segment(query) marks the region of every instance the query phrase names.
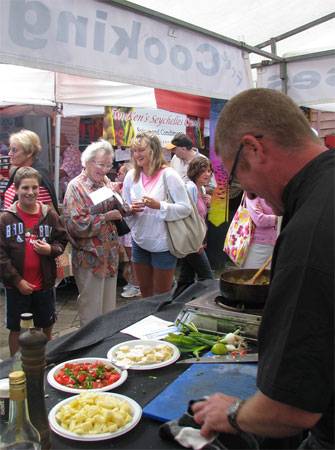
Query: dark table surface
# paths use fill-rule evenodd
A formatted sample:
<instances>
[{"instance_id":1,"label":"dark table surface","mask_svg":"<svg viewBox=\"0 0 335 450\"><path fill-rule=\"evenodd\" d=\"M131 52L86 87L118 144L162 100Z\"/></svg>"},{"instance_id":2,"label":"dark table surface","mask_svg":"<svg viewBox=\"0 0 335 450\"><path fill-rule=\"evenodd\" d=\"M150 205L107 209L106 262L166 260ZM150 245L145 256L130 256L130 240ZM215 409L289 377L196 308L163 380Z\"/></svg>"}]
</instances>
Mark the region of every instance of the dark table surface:
<instances>
[{"instance_id":1,"label":"dark table surface","mask_svg":"<svg viewBox=\"0 0 335 450\"><path fill-rule=\"evenodd\" d=\"M151 314L166 320L174 321L182 308L184 303L205 292L217 289L217 282L210 281L198 283L187 290L185 294L180 296L174 302L167 294L142 300L135 300L125 306L102 317L97 318L78 331L50 342L47 348L47 358L48 366L46 373L57 363L71 359L83 357L106 357L108 350L120 342L135 338L126 334L120 333L120 330ZM172 442L162 440L159 436L158 431L161 423L143 416L137 426L128 433L113 439L97 442L85 442L73 441L59 436L52 432L52 449L107 449L111 448L122 449L180 449L180 446ZM185 370L190 366L186 364L172 365L159 369L144 371L128 371L128 377L125 383L112 391L127 396L135 400L142 408L149 402ZM47 396L46 403L48 411L60 401L72 395L52 388L46 380L45 387ZM0 377L6 377L11 370L13 362L9 359L0 364Z\"/></svg>"},{"instance_id":2,"label":"dark table surface","mask_svg":"<svg viewBox=\"0 0 335 450\"><path fill-rule=\"evenodd\" d=\"M137 300L92 321L84 327L75 332L49 342L47 348L47 365L46 375L54 365L67 360L84 357L106 357L108 350L113 346L119 343L134 338L119 331L151 314L166 320L174 321L186 302L206 293L217 292L218 286L218 281L214 280L207 281L195 283L176 299L172 301L169 295L161 295L147 299ZM182 449L177 443L160 439L159 428L162 423L143 416L140 421L130 432L119 437L104 441L94 442L84 442L67 439L51 432L52 444L52 449L134 449L138 450L151 449ZM154 398L188 368L189 364L173 364L159 369L143 371L128 370L128 377L125 383L111 392L125 395L135 400L142 408ZM45 385L47 410L49 410L60 401L72 395L52 388L46 380ZM0 378L6 377L12 369L13 360L9 359L0 364ZM261 448L296 448L276 440L270 440ZM231 449L241 447L229 436L227 440ZM185 412L189 405L185 404Z\"/></svg>"}]
</instances>

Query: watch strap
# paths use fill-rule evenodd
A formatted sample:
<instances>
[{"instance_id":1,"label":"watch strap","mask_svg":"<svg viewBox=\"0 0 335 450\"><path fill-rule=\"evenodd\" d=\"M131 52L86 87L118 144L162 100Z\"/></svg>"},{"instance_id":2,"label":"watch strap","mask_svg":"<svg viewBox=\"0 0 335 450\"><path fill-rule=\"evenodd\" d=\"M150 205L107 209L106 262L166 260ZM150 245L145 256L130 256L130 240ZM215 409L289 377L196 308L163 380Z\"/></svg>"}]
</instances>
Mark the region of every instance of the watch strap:
<instances>
[{"instance_id":1,"label":"watch strap","mask_svg":"<svg viewBox=\"0 0 335 450\"><path fill-rule=\"evenodd\" d=\"M236 401L228 408L227 417L229 424L236 430L243 433L243 431L239 426L237 422L237 416L242 406L245 402L245 400L239 399Z\"/></svg>"}]
</instances>

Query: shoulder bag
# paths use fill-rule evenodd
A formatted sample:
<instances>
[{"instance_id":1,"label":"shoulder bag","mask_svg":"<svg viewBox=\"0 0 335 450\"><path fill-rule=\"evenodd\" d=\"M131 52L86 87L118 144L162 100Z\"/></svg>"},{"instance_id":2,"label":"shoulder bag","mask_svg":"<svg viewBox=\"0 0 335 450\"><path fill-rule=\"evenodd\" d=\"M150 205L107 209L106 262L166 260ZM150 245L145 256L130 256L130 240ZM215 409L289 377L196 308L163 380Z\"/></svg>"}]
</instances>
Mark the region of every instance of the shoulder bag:
<instances>
[{"instance_id":1,"label":"shoulder bag","mask_svg":"<svg viewBox=\"0 0 335 450\"><path fill-rule=\"evenodd\" d=\"M250 244L254 229L254 225L249 212L246 207L245 198L246 193L244 193L239 206L235 213L226 235L223 250L237 266L241 266L244 262L247 256Z\"/></svg>"},{"instance_id":2,"label":"shoulder bag","mask_svg":"<svg viewBox=\"0 0 335 450\"><path fill-rule=\"evenodd\" d=\"M206 224L199 214L197 209L186 188L185 188L192 207L191 213L185 218L172 221L165 221L167 230L169 250L171 254L172 254L178 258L183 258L189 254L198 252L202 245L207 231ZM163 173L163 178L165 189L167 202L171 203L175 203L169 191L165 173Z\"/></svg>"}]
</instances>

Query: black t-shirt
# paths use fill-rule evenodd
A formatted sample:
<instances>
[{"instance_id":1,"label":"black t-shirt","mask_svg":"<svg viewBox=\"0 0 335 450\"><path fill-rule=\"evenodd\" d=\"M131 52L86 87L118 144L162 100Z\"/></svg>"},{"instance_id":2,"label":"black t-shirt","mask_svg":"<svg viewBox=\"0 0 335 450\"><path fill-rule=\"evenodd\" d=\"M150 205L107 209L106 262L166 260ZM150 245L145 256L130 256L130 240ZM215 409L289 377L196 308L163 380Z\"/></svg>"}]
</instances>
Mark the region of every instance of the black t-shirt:
<instances>
[{"instance_id":1,"label":"black t-shirt","mask_svg":"<svg viewBox=\"0 0 335 450\"><path fill-rule=\"evenodd\" d=\"M267 300L259 333L259 348L260 358L257 382L259 390L272 399L313 413L322 413L322 417L312 431L316 437L330 443L334 441L334 254L334 182L335 178L334 165L335 151L325 151L302 169L289 183L284 190L283 199L285 210L282 226L282 231L277 241L273 256L272 277L269 295Z\"/></svg>"}]
</instances>

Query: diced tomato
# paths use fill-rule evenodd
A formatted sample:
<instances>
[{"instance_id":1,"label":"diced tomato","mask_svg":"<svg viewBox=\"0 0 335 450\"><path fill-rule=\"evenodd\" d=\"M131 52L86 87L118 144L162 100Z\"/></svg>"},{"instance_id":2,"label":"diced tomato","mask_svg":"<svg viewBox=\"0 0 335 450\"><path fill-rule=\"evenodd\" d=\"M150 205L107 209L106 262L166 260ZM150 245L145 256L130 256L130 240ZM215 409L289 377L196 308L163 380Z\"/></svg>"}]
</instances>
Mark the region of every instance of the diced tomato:
<instances>
[{"instance_id":1,"label":"diced tomato","mask_svg":"<svg viewBox=\"0 0 335 450\"><path fill-rule=\"evenodd\" d=\"M86 380L87 376L86 374L82 373L78 375L77 379L79 383L82 383Z\"/></svg>"},{"instance_id":2,"label":"diced tomato","mask_svg":"<svg viewBox=\"0 0 335 450\"><path fill-rule=\"evenodd\" d=\"M108 379L108 383L106 384L112 384L116 382L116 381L120 379L120 374L118 373L114 374L111 374Z\"/></svg>"},{"instance_id":3,"label":"diced tomato","mask_svg":"<svg viewBox=\"0 0 335 450\"><path fill-rule=\"evenodd\" d=\"M92 388L97 389L115 383L120 377L120 375L114 368L99 361L95 361L91 363L65 363L63 367L54 376L55 380L59 383L66 386L72 387L74 386L80 389L90 389Z\"/></svg>"}]
</instances>

